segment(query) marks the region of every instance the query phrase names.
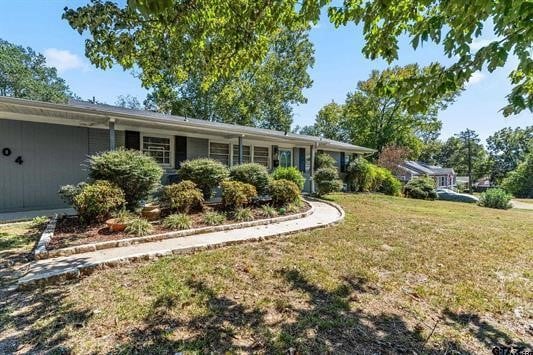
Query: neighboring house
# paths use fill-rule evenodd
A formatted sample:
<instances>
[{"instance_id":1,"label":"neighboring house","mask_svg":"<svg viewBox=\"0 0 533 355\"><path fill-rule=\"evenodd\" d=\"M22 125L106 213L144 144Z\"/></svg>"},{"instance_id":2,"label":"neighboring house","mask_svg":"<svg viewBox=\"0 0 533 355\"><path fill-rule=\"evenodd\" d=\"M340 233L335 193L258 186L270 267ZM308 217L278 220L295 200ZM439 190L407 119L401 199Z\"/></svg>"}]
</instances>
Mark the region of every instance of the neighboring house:
<instances>
[{"instance_id":1,"label":"neighboring house","mask_svg":"<svg viewBox=\"0 0 533 355\"><path fill-rule=\"evenodd\" d=\"M344 170L348 159L374 153L374 150L345 143L316 137L168 115L146 111L126 109L113 106L74 101L68 104L57 104L5 97L0 98L0 212L64 207L56 192L61 185L77 183L86 179L86 171L81 167L88 155L120 147L140 150L156 159L166 170L163 184L174 180L176 171L182 161L202 157L210 157L228 166L248 162L255 162L263 165L270 170L278 166L296 166L306 177L305 191L313 191L312 177L314 169L314 157L320 150L335 157L340 173Z\"/></svg>"},{"instance_id":2,"label":"neighboring house","mask_svg":"<svg viewBox=\"0 0 533 355\"><path fill-rule=\"evenodd\" d=\"M401 172L398 178L405 183L415 177L427 175L435 180L437 188L452 188L456 186L456 174L452 168L445 168L415 161L406 161L399 165Z\"/></svg>"}]
</instances>

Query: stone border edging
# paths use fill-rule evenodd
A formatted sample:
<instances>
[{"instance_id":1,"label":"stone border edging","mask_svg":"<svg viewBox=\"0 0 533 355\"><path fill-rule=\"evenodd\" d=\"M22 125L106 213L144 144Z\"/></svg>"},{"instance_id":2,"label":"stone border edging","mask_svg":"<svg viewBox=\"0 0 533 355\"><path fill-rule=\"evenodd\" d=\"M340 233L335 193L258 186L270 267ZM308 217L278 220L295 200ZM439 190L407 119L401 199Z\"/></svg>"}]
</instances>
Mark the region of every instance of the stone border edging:
<instances>
[{"instance_id":1,"label":"stone border edging","mask_svg":"<svg viewBox=\"0 0 533 355\"><path fill-rule=\"evenodd\" d=\"M210 226L156 234L143 237L137 237L93 243L51 250L46 250L46 246L53 235L53 231L57 220L57 214L54 218L54 228L47 240L44 248L36 249L34 253L34 258L38 260L52 258L62 256L66 256L105 249L128 246L136 244L158 241L165 239L183 237L191 235L223 231L270 224L303 218L308 216L314 213L314 207L310 204L310 209L304 212L295 214L251 221L214 226ZM41 240L39 240L39 245L41 244Z\"/></svg>"},{"instance_id":2,"label":"stone border edging","mask_svg":"<svg viewBox=\"0 0 533 355\"><path fill-rule=\"evenodd\" d=\"M35 259L40 259L40 255L47 252L46 249L54 233L58 217L58 214L54 214L54 216L50 218L49 222L48 222L46 227L42 233L39 239L35 249L33 253Z\"/></svg>"},{"instance_id":3,"label":"stone border edging","mask_svg":"<svg viewBox=\"0 0 533 355\"><path fill-rule=\"evenodd\" d=\"M94 262L79 266L72 270L61 273L48 272L41 277L21 282L17 282L16 288L25 290L35 287L47 285L79 278L83 276L89 275L96 271L128 264L141 261L149 261L161 257L173 255L180 255L198 252L199 251L219 248L227 246L242 244L250 242L258 242L272 239L278 237L327 227L331 225L335 225L343 221L345 214L344 210L337 203L316 198L309 197L308 199L321 202L330 205L339 211L340 217L337 219L328 223L304 228L289 232L282 232L266 236L250 238L244 240L226 241L212 244L192 246L146 253L140 253L124 257L120 257L100 262Z\"/></svg>"}]
</instances>

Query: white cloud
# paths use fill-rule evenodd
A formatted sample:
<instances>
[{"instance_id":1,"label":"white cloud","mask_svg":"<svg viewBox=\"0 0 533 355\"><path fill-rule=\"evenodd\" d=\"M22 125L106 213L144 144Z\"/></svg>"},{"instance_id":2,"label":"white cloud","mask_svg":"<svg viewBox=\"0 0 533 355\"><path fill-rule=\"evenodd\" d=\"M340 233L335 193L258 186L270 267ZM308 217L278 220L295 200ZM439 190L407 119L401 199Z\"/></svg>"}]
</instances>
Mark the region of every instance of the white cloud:
<instances>
[{"instance_id":1,"label":"white cloud","mask_svg":"<svg viewBox=\"0 0 533 355\"><path fill-rule=\"evenodd\" d=\"M47 60L47 64L56 68L60 72L66 72L64 71L79 69L84 70L88 70L89 66L82 58L75 54L67 50L62 50L54 48L49 48L44 51L44 54Z\"/></svg>"},{"instance_id":2,"label":"white cloud","mask_svg":"<svg viewBox=\"0 0 533 355\"><path fill-rule=\"evenodd\" d=\"M482 73L478 71L476 72L474 72L466 84L467 87L470 86L474 85L482 81L485 77L486 76Z\"/></svg>"}]
</instances>

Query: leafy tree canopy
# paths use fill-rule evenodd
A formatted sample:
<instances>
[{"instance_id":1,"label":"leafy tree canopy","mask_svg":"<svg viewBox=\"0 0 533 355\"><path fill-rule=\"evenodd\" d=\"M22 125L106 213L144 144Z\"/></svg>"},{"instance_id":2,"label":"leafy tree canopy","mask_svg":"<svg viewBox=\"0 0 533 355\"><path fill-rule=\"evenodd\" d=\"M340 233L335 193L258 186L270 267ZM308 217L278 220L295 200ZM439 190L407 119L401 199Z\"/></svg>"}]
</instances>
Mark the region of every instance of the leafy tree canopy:
<instances>
[{"instance_id":1,"label":"leafy tree canopy","mask_svg":"<svg viewBox=\"0 0 533 355\"><path fill-rule=\"evenodd\" d=\"M373 71L368 80L359 82L355 91L347 95L346 102L342 105L331 103L323 107L319 112L314 126L302 129L301 132L319 135L376 149L380 151L387 145L397 145L409 148L414 156L418 156L422 145L422 139L427 135L435 135L441 129L441 123L437 118L438 111L454 100L457 92L446 92L436 97L428 97L417 99L416 103L412 101L419 87L419 79L429 76L438 75L443 68L435 64L429 67L421 68L414 64L403 67L394 67L381 72Z\"/></svg>"},{"instance_id":2,"label":"leafy tree canopy","mask_svg":"<svg viewBox=\"0 0 533 355\"><path fill-rule=\"evenodd\" d=\"M491 180L499 183L509 172L515 170L520 163L525 160L528 153L533 152L533 126L522 128L518 127L514 129L510 128L505 128L496 132L487 139L487 145L490 157L493 164L491 175Z\"/></svg>"},{"instance_id":3,"label":"leafy tree canopy","mask_svg":"<svg viewBox=\"0 0 533 355\"><path fill-rule=\"evenodd\" d=\"M311 86L312 82L306 70L314 63L313 55L314 51L306 30L292 31L285 30L279 34L271 46L265 60L229 77L221 78L206 89L201 86L206 79L205 72L195 69L183 83L170 82L159 85L148 96L145 105L150 109L186 116L222 122L240 124L288 131L292 122L292 105L307 102L301 91Z\"/></svg>"},{"instance_id":4,"label":"leafy tree canopy","mask_svg":"<svg viewBox=\"0 0 533 355\"><path fill-rule=\"evenodd\" d=\"M330 20L337 26L362 23L364 41L363 54L370 59L383 58L390 63L398 58L399 37L408 36L414 49L428 42L442 44L445 53L454 63L434 75L417 78L420 85L409 103L417 112L420 101L435 100L444 93L456 91L463 87L475 71L486 68L491 72L507 63L512 56L519 59L510 77L513 88L508 97L508 105L502 110L505 116L527 109L533 110L533 75L531 53L533 38L531 19L533 15L533 4L528 0L499 1L481 0L400 0L378 1L345 1L338 6L331 6L331 0L278 1L262 0L211 1L207 0L130 0L128 7L123 8L112 2L93 0L89 4L75 10L66 8L64 16L72 27L82 33L87 30L93 35L86 43L86 54L96 66L106 69L116 62L128 70L138 66L143 86L152 87L167 80L182 82L188 79L189 74L199 70L203 72L202 87L207 88L221 77L227 77L265 59L272 41L283 28L294 29L318 21L321 9L327 7ZM484 34L484 25L491 22L495 40L477 50L471 45L474 39Z\"/></svg>"},{"instance_id":5,"label":"leafy tree canopy","mask_svg":"<svg viewBox=\"0 0 533 355\"><path fill-rule=\"evenodd\" d=\"M57 70L46 65L46 58L41 54L37 53L30 48L15 45L4 40L0 39L0 95L35 100L51 102L66 102L72 94L64 80L57 75Z\"/></svg>"}]
</instances>

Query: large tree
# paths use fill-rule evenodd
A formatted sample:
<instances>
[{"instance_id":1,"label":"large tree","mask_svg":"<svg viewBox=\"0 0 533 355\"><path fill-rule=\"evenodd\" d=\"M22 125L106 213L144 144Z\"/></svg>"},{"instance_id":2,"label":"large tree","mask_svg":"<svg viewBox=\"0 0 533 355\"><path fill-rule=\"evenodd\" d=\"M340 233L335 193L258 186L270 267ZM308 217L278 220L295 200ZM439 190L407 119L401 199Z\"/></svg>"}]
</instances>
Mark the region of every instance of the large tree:
<instances>
[{"instance_id":1,"label":"large tree","mask_svg":"<svg viewBox=\"0 0 533 355\"><path fill-rule=\"evenodd\" d=\"M499 184L505 176L510 172L516 169L519 164L524 161L526 156L529 152L533 152L533 125L522 129L518 127L514 129L510 128L503 128L487 138L487 146L490 157L492 161L491 180Z\"/></svg>"},{"instance_id":2,"label":"large tree","mask_svg":"<svg viewBox=\"0 0 533 355\"><path fill-rule=\"evenodd\" d=\"M358 83L355 91L347 95L346 102L341 106L332 102L320 110L313 128L303 129L307 132L372 148L381 151L386 145L396 145L410 148L414 157L419 154L425 137L435 135L440 130L441 124L437 117L438 112L455 98L456 92L447 92L437 97L417 98L418 79L437 74L443 69L438 66L433 66L421 68L414 64L403 67L393 67L380 72L376 70L372 72L369 79ZM412 102L413 98L417 100L416 104Z\"/></svg>"},{"instance_id":3,"label":"large tree","mask_svg":"<svg viewBox=\"0 0 533 355\"><path fill-rule=\"evenodd\" d=\"M363 54L370 59L383 58L390 63L398 58L399 38L408 36L414 49L427 42L442 44L445 53L453 63L435 75L417 78L420 85L409 104L419 107L419 99L436 98L444 93L461 89L474 73L485 68L492 71L503 66L513 58L517 59L510 77L513 87L503 112L506 116L526 109L533 110L533 77L531 53L533 38L532 18L533 6L529 0L498 1L484 0L427 0L345 1L333 7L330 0L279 1L259 0L214 1L208 0L129 0L130 7L122 7L114 3L92 0L90 4L76 9L66 9L64 16L73 28L80 32L89 31L91 36L86 43L86 53L91 62L104 69L116 62L128 69L139 67L142 83L149 88L168 79L182 82L197 68L205 73L202 85L207 88L221 77L227 77L264 60L273 40L282 28L292 28L318 21L322 8L327 7L330 20L337 26L361 22L364 39ZM478 49L472 42L481 36L495 39ZM489 28L484 28L487 23L492 24Z\"/></svg>"},{"instance_id":4,"label":"large tree","mask_svg":"<svg viewBox=\"0 0 533 355\"><path fill-rule=\"evenodd\" d=\"M313 47L308 38L307 30L285 30L278 35L271 47L265 60L231 76L217 79L210 87L204 88L201 84L206 81L205 72L198 70L191 71L189 78L182 83L169 81L156 86L145 102L148 108L180 115L215 121L289 131L292 120L293 105L307 102L301 90L311 86L312 82L307 70L313 63Z\"/></svg>"},{"instance_id":5,"label":"large tree","mask_svg":"<svg viewBox=\"0 0 533 355\"><path fill-rule=\"evenodd\" d=\"M72 94L64 80L57 75L57 70L46 65L46 58L41 54L36 52L30 48L25 48L0 39L0 95L35 100L53 102L66 102Z\"/></svg>"}]
</instances>

